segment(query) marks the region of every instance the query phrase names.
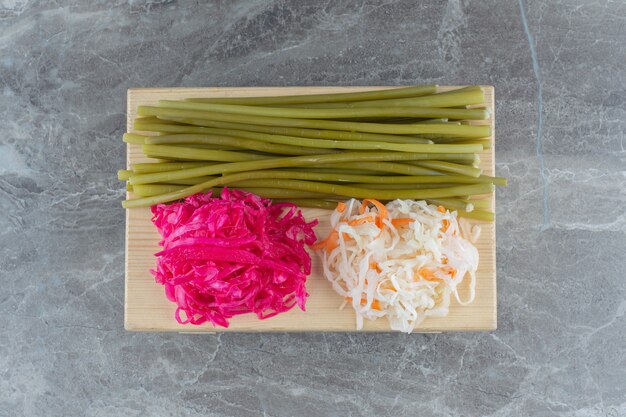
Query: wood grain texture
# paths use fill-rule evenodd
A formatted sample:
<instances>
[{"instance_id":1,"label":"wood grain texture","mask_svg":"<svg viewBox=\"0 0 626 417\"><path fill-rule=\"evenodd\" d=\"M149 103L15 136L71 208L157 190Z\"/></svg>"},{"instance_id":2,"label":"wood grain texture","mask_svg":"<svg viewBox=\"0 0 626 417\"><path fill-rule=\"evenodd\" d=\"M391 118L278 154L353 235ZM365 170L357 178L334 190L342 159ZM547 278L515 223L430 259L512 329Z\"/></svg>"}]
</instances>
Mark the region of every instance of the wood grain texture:
<instances>
[{"instance_id":1,"label":"wood grain texture","mask_svg":"<svg viewBox=\"0 0 626 417\"><path fill-rule=\"evenodd\" d=\"M215 328L209 324L198 326L178 324L174 318L175 305L166 299L163 287L155 282L149 270L155 266L154 253L158 251L159 234L150 221L151 216L149 208L126 209L125 314L125 329L135 331L222 332L268 332L355 331L355 313L349 308L338 310L343 299L335 293L322 274L318 256L312 253L313 271L306 282L310 296L306 305L307 311L303 312L296 308L268 320L260 321L253 315L238 316L230 320L230 328ZM497 324L495 237L495 224L483 223L481 237L476 245L480 254L475 302L468 306L460 306L453 300L447 317L426 319L414 332L422 332L494 330ZM138 105L151 105L162 99L181 99L191 97L230 97L350 92L391 87L242 87L238 88L169 88L129 89L127 99L127 131L136 133L132 127ZM329 230L329 211L318 209L302 209L307 219L319 218L320 223L316 230L319 237L326 236ZM482 168L487 175L494 175L495 152L493 148L480 154ZM139 145L127 145L127 164L151 161L143 155ZM485 86L486 102L491 114L490 119L476 124L491 124L494 132L494 91L492 86ZM387 320L380 319L376 321L365 321L363 332L389 332ZM467 295L467 279L461 289L461 295ZM495 211L495 195L491 195L491 206ZM460 87L440 87L441 92Z\"/></svg>"}]
</instances>

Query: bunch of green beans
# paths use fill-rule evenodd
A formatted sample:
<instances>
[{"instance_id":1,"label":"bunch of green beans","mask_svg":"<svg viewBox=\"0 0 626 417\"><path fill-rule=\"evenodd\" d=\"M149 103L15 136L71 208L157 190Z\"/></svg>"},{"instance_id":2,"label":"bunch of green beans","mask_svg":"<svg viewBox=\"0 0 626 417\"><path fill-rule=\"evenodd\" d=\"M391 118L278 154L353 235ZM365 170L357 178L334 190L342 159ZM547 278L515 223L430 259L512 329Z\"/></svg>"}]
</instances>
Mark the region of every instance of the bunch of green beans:
<instances>
[{"instance_id":1,"label":"bunch of green beans","mask_svg":"<svg viewBox=\"0 0 626 417\"><path fill-rule=\"evenodd\" d=\"M126 181L131 198L122 203L125 208L141 207L174 201L199 192L218 191L226 186L247 191L279 201L291 201L301 206L333 209L339 201L349 198L371 198L387 201L397 198L420 199L458 211L459 215L486 221L492 220L491 199L473 197L492 194L495 186L506 185L506 178L483 176L478 153L491 147L491 132L486 120L491 116L484 105L484 92L479 85L439 93L437 86L410 87L349 93L259 97L191 98L183 101L161 100L156 106L139 106L133 128L143 134L127 133L122 140L156 161L138 163L118 172L119 179Z\"/></svg>"}]
</instances>

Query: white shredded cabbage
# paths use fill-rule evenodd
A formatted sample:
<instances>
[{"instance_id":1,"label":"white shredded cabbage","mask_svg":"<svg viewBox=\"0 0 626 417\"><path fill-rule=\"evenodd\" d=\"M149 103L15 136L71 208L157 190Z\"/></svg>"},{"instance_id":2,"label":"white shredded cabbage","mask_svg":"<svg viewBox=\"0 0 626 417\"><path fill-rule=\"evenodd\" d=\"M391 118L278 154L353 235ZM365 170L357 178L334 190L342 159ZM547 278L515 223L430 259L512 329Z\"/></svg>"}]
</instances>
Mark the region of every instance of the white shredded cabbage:
<instances>
[{"instance_id":1,"label":"white shredded cabbage","mask_svg":"<svg viewBox=\"0 0 626 417\"><path fill-rule=\"evenodd\" d=\"M476 225L469 234L461 230L456 214L422 201L396 200L386 204L387 216L381 216L378 209L370 204L363 210L360 200L353 199L346 202L343 211L335 210L331 216L335 244L322 246L322 262L324 274L336 292L352 305L356 313L357 329L362 329L364 319L375 320L381 317L386 317L392 329L409 333L426 317L447 315L452 295L462 306L471 303L475 295L476 273L479 261L478 250L464 235L474 242L477 237ZM467 275L470 279L468 300L461 300L457 288ZM401 221L394 226L393 219L410 219ZM463 224L465 230L470 228Z\"/></svg>"}]
</instances>

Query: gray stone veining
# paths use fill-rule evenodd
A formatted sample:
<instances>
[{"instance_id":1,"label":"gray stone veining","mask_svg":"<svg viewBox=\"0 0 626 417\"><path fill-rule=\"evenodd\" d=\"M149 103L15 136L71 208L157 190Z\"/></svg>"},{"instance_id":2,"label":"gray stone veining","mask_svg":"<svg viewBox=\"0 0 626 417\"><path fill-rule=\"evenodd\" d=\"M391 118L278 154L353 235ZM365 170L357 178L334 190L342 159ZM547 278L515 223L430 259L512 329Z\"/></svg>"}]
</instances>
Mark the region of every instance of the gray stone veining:
<instances>
[{"instance_id":1,"label":"gray stone veining","mask_svg":"<svg viewBox=\"0 0 626 417\"><path fill-rule=\"evenodd\" d=\"M225 1L221 2L157 1L0 0L0 314L0 416L397 416L626 416L626 179L624 137L626 126L626 2L605 0L411 1ZM124 191L114 172L124 164L125 93L128 87L173 86L342 85L405 85L418 83L493 84L497 92L497 173L510 178L510 185L497 191L499 329L492 333L420 335L313 334L215 335L137 334L123 330L124 216L120 204Z\"/></svg>"}]
</instances>

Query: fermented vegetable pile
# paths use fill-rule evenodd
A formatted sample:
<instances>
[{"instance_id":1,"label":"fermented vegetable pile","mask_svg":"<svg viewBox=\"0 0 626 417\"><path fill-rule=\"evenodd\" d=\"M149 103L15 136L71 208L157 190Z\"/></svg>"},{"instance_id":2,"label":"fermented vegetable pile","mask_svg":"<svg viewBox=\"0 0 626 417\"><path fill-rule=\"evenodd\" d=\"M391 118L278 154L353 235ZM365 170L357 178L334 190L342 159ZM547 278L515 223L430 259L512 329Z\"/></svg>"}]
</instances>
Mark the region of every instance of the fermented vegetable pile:
<instances>
[{"instance_id":1,"label":"fermented vegetable pile","mask_svg":"<svg viewBox=\"0 0 626 417\"><path fill-rule=\"evenodd\" d=\"M447 316L451 295L462 305L471 303L474 297L476 272L479 259L478 250L463 237L455 213L449 212L441 206L429 205L423 201L395 200L385 205L375 200L360 201L352 199L345 203L340 203L331 216L332 231L327 238L316 244L316 248L322 251L323 271L337 293L345 298L356 312L357 329L363 328L363 319L375 320L384 317L389 321L391 329L410 333L426 316ZM458 287L467 276L469 280L469 297L463 301L459 294Z\"/></svg>"},{"instance_id":2,"label":"fermented vegetable pile","mask_svg":"<svg viewBox=\"0 0 626 417\"><path fill-rule=\"evenodd\" d=\"M157 253L157 268L153 272L157 282L164 285L167 298L178 305L175 316L179 323L201 324L208 321L213 324L228 327L228 319L238 314L255 313L259 319L265 319L289 310L297 304L304 311L307 294L305 286L306 278L311 269L311 260L303 245L313 243L316 239L313 228L317 222L307 223L295 205L287 203L272 204L270 200L239 191L223 189L220 198L212 198L210 193L194 195L174 204L159 204L152 208L153 220L163 239L160 244L164 249Z\"/></svg>"},{"instance_id":3,"label":"fermented vegetable pile","mask_svg":"<svg viewBox=\"0 0 626 417\"><path fill-rule=\"evenodd\" d=\"M484 220L493 220L488 201L472 197L492 193L495 185L505 185L506 179L483 175L479 166L478 153L491 146L488 112L484 107L484 93L481 87L475 86L439 93L437 86L418 86L384 90L350 93L270 97L194 98L180 101L164 100L153 106L139 106L133 128L146 134L126 134L123 140L142 146L143 154L160 162L133 164L130 169L119 171L119 178L127 181L133 197L122 204L127 208L146 206L173 201L198 193L225 186L249 191L267 198L290 201L305 207L334 208L337 202L350 198L373 198L386 202L398 198L428 201L457 211L459 215Z\"/></svg>"},{"instance_id":4,"label":"fermented vegetable pile","mask_svg":"<svg viewBox=\"0 0 626 417\"><path fill-rule=\"evenodd\" d=\"M154 274L169 299L177 304L175 316L179 323L229 325L230 317L252 312L262 320L298 306L304 311L307 294L305 284L312 265L304 245L313 245L323 259L323 273L338 294L355 310L359 330L365 320L387 319L392 329L410 333L425 317L446 315L452 298L462 305L473 301L478 254L457 218L493 221L492 198L495 186L506 185L506 178L483 175L479 154L493 146L489 111L480 85L444 91L433 85L347 93L259 97L190 98L183 100L163 100L138 107L133 132L123 135L135 160L138 148L151 162L133 163L117 175L126 182L130 197L122 203L125 208L152 207L153 221L163 238ZM297 206L332 209L330 235L315 244L314 221L307 224Z\"/></svg>"}]
</instances>

